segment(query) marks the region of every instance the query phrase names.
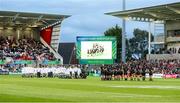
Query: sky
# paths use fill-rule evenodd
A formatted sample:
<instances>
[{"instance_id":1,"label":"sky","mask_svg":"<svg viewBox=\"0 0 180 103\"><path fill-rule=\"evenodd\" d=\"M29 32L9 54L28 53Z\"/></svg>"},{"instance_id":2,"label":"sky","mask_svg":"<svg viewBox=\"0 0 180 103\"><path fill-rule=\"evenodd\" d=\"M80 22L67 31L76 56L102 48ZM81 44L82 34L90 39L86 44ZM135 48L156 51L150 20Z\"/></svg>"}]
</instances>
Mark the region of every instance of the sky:
<instances>
[{"instance_id":1,"label":"sky","mask_svg":"<svg viewBox=\"0 0 180 103\"><path fill-rule=\"evenodd\" d=\"M119 18L103 14L105 13L117 11L121 11L122 9L122 0L0 0L0 10L8 11L29 12L46 13L55 14L59 14L70 15L72 16L66 19L62 22L61 31L60 42L75 42L76 40L76 36L102 36L107 29L112 27L116 25L117 23L120 27L122 24L122 20ZM180 0L126 0L126 9L132 9L145 7L158 5L177 2L180 2ZM136 28L145 29L143 30L148 30L148 23L133 21L127 21L126 24L126 33L128 38L131 38L133 35L133 30Z\"/></svg>"}]
</instances>

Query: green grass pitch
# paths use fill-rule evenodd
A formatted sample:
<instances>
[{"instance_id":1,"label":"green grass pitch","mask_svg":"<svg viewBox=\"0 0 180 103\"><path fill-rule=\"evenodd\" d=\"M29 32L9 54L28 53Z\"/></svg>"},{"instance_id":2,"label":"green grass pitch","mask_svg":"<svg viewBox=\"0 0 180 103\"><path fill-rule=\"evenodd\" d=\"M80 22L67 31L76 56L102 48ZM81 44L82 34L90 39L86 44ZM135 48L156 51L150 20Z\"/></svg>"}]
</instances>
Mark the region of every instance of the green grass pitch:
<instances>
[{"instance_id":1,"label":"green grass pitch","mask_svg":"<svg viewBox=\"0 0 180 103\"><path fill-rule=\"evenodd\" d=\"M146 102L151 103L156 102L156 103L160 102L167 103L165 102L174 103L172 102L180 103L180 79L155 79L153 82L147 81L102 81L97 77L89 77L85 80L66 79L50 78L39 78L41 79L33 78L22 78L21 76L7 75L5 76L0 76L0 102L56 102L110 102L135 102L137 103L142 102Z\"/></svg>"}]
</instances>

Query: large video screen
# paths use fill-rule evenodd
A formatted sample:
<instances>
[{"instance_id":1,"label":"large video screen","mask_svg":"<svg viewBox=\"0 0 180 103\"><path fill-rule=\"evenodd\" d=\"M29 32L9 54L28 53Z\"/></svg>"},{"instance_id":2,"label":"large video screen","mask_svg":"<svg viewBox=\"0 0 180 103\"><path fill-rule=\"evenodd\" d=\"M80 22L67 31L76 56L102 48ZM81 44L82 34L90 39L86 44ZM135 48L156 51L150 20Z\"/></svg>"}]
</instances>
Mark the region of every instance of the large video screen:
<instances>
[{"instance_id":1,"label":"large video screen","mask_svg":"<svg viewBox=\"0 0 180 103\"><path fill-rule=\"evenodd\" d=\"M81 44L81 59L112 59L112 41L82 41Z\"/></svg>"},{"instance_id":2,"label":"large video screen","mask_svg":"<svg viewBox=\"0 0 180 103\"><path fill-rule=\"evenodd\" d=\"M116 47L117 49L116 44L117 46L116 42L116 38L114 37L98 36L87 37L83 36L84 37L80 36L82 37L77 37L76 50L77 54L76 56L78 60L79 58L80 63L83 64L112 64L116 58Z\"/></svg>"}]
</instances>

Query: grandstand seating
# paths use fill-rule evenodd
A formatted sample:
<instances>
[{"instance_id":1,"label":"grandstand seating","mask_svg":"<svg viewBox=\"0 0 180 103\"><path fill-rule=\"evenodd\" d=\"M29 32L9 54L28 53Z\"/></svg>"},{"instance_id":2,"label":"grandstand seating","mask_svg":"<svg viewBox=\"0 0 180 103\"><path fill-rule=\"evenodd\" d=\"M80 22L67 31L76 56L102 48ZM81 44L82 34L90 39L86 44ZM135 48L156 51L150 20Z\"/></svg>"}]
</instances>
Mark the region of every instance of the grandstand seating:
<instances>
[{"instance_id":1,"label":"grandstand seating","mask_svg":"<svg viewBox=\"0 0 180 103\"><path fill-rule=\"evenodd\" d=\"M56 60L55 56L54 55L54 54L49 51L49 48L45 47L42 43L31 38L25 38L17 40L15 38L13 39L9 39L5 37L0 37L0 60L2 60L6 58L7 57L9 57L13 59L14 60Z\"/></svg>"}]
</instances>

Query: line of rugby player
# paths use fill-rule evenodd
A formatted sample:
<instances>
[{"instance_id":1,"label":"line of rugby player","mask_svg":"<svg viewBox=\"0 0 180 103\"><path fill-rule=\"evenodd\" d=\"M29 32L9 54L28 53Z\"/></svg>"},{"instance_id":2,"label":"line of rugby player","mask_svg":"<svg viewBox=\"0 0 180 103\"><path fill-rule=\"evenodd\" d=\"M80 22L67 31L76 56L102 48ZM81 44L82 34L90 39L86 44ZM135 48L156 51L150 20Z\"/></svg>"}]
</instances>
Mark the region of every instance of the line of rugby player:
<instances>
[{"instance_id":1,"label":"line of rugby player","mask_svg":"<svg viewBox=\"0 0 180 103\"><path fill-rule=\"evenodd\" d=\"M52 66L44 66L40 65L39 67L23 67L22 70L22 77L36 77L40 78L43 77L57 77L61 78L74 79L72 78L76 79L80 78L84 79L87 77L87 73L86 75L84 68L83 70L79 65L77 66L74 65L70 66L66 66L62 65L56 66L50 67Z\"/></svg>"},{"instance_id":2,"label":"line of rugby player","mask_svg":"<svg viewBox=\"0 0 180 103\"><path fill-rule=\"evenodd\" d=\"M148 66L135 65L131 64L129 65L123 64L119 64L121 65L106 65L101 67L101 80L123 80L127 81L128 80L133 80L131 81L135 80L139 81L141 80L145 81L146 77L146 73L150 74L149 75L149 81L152 81L153 71L153 69L152 68Z\"/></svg>"}]
</instances>

